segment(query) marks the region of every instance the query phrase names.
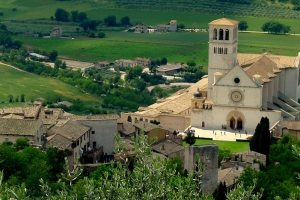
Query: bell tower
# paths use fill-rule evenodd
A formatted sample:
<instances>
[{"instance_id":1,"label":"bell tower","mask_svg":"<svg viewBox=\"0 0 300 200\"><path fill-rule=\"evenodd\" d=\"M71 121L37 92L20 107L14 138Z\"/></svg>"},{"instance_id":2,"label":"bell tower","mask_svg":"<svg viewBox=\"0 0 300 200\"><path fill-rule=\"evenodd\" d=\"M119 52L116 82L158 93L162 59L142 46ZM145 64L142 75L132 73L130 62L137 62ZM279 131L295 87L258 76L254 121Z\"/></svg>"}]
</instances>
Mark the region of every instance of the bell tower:
<instances>
[{"instance_id":1,"label":"bell tower","mask_svg":"<svg viewBox=\"0 0 300 200\"><path fill-rule=\"evenodd\" d=\"M208 78L208 98L210 101L213 97L212 86L214 83L214 73L219 72L225 74L237 64L237 57L238 35L238 21L232 20L226 18L222 18L213 21L209 23L209 51L208 56L209 54Z\"/></svg>"}]
</instances>

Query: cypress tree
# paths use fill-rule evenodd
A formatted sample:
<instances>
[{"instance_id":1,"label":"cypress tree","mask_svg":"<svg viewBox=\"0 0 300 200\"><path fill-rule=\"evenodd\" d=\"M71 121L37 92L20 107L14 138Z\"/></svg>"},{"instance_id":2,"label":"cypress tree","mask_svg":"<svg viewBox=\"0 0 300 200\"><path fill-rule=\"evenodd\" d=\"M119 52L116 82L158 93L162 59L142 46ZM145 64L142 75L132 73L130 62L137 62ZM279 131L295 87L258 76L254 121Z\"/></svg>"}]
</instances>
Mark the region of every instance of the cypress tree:
<instances>
[{"instance_id":1,"label":"cypress tree","mask_svg":"<svg viewBox=\"0 0 300 200\"><path fill-rule=\"evenodd\" d=\"M264 117L262 117L260 123L258 123L258 125L256 127L254 134L251 139L250 144L250 150L253 151L259 152L259 143L261 135L262 129L262 125L264 121Z\"/></svg>"},{"instance_id":2,"label":"cypress tree","mask_svg":"<svg viewBox=\"0 0 300 200\"><path fill-rule=\"evenodd\" d=\"M264 120L262 129L262 133L259 140L259 150L258 152L263 154L266 155L266 160L268 165L269 158L270 144L270 138L269 123L269 119L266 117Z\"/></svg>"}]
</instances>

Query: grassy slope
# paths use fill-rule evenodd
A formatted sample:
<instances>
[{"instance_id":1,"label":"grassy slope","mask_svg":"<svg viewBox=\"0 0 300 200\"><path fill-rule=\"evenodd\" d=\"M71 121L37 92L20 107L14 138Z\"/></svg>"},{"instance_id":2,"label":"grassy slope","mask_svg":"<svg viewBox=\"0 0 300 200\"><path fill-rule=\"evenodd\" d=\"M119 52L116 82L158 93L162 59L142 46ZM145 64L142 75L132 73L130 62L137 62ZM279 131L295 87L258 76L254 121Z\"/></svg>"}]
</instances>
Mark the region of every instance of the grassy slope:
<instances>
[{"instance_id":1,"label":"grassy slope","mask_svg":"<svg viewBox=\"0 0 300 200\"><path fill-rule=\"evenodd\" d=\"M13 95L14 97L24 94L27 101L28 102L39 97L42 97L48 99L53 99L53 97L59 96L63 98L69 100L78 98L82 100L88 104L100 104L101 100L97 98L90 95L87 95L80 91L75 87L65 84L57 80L51 78L30 74L26 72L19 71L10 67L0 65L0 72L1 76L0 85L0 100L5 100L6 103L2 104L0 102L0 107L21 106L24 104L20 103L8 103L8 95Z\"/></svg>"}]
</instances>

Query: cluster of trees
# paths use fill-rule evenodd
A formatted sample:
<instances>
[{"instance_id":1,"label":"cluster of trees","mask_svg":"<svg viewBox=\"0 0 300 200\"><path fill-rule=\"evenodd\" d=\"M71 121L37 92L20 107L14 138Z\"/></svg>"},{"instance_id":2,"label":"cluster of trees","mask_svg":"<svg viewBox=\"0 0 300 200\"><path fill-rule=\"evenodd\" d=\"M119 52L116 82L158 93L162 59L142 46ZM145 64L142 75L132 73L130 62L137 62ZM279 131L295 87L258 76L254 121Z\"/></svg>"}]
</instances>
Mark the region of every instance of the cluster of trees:
<instances>
[{"instance_id":1,"label":"cluster of trees","mask_svg":"<svg viewBox=\"0 0 300 200\"><path fill-rule=\"evenodd\" d=\"M238 25L238 29L241 31L246 31L248 27L248 25L246 21L240 21Z\"/></svg>"},{"instance_id":2,"label":"cluster of trees","mask_svg":"<svg viewBox=\"0 0 300 200\"><path fill-rule=\"evenodd\" d=\"M285 135L275 144L270 145L269 166L264 166L260 164L260 170L259 172L253 169L247 168L245 169L239 179L239 181L243 182L243 188L249 188L254 182L254 180L257 180L257 184L253 191L258 192L263 188L262 199L295 199L299 198L300 194L300 184L299 180L296 175L300 173L300 165L299 154L297 154L298 160L294 153L294 148L300 146L300 141L296 137ZM292 198L295 194L297 198Z\"/></svg>"},{"instance_id":3,"label":"cluster of trees","mask_svg":"<svg viewBox=\"0 0 300 200\"><path fill-rule=\"evenodd\" d=\"M289 32L290 32L291 28L290 26L286 25L283 24L277 21L271 21L264 23L262 27L260 28L265 32L274 33L276 34L281 33L285 34Z\"/></svg>"},{"instance_id":4,"label":"cluster of trees","mask_svg":"<svg viewBox=\"0 0 300 200\"><path fill-rule=\"evenodd\" d=\"M26 138L21 138L16 140L14 144L11 142L3 142L0 146L0 154L1 160L0 165L0 169L4 171L3 181L10 187L15 187L21 183L25 183L28 195L32 197L41 196L42 192L39 183L39 179L43 179L45 181L51 181L53 189L58 188L62 184L56 183L61 176L61 172L63 172L64 161L65 153L61 151L56 148L48 148L46 152L44 152L36 148L29 146L29 140Z\"/></svg>"},{"instance_id":5,"label":"cluster of trees","mask_svg":"<svg viewBox=\"0 0 300 200\"><path fill-rule=\"evenodd\" d=\"M260 121L256 127L255 131L251 139L250 144L250 150L253 151L258 152L262 154L266 155L267 159L267 164L269 160L269 156L271 141L270 139L271 137L269 129L270 129L269 119L266 117L262 117Z\"/></svg>"},{"instance_id":6,"label":"cluster of trees","mask_svg":"<svg viewBox=\"0 0 300 200\"><path fill-rule=\"evenodd\" d=\"M218 0L216 1L223 2L227 2L237 4L245 4L249 5L254 2L252 1L254 0Z\"/></svg>"},{"instance_id":7,"label":"cluster of trees","mask_svg":"<svg viewBox=\"0 0 300 200\"><path fill-rule=\"evenodd\" d=\"M129 69L125 77L125 80L130 83L131 86L140 90L140 91L144 91L145 90L147 85L154 85L161 84L165 83L166 79L161 75L159 75L155 74L151 75L145 72L143 74L143 68L140 66L136 66L134 67Z\"/></svg>"},{"instance_id":8,"label":"cluster of trees","mask_svg":"<svg viewBox=\"0 0 300 200\"><path fill-rule=\"evenodd\" d=\"M206 74L203 70L203 66L191 66L187 68L184 68L183 70L184 74L183 77L186 82L194 83L198 81L202 78L202 76L206 75Z\"/></svg>"},{"instance_id":9,"label":"cluster of trees","mask_svg":"<svg viewBox=\"0 0 300 200\"><path fill-rule=\"evenodd\" d=\"M20 97L17 95L14 100L14 96L10 94L9 96L8 94L9 102L11 103L15 101L16 102L25 102L25 95L23 94L22 93Z\"/></svg>"}]
</instances>

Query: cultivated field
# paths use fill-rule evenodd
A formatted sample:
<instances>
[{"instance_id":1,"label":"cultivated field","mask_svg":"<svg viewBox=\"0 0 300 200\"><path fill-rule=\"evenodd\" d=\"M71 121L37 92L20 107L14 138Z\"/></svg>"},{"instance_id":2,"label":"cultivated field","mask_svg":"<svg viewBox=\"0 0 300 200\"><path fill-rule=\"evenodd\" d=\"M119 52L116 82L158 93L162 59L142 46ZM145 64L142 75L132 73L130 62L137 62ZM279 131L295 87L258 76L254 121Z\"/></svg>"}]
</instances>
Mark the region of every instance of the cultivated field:
<instances>
[{"instance_id":1,"label":"cultivated field","mask_svg":"<svg viewBox=\"0 0 300 200\"><path fill-rule=\"evenodd\" d=\"M54 16L55 10L58 8L62 8L68 11L77 10L81 12L86 12L90 19L102 20L109 15L115 15L118 22L121 17L128 16L130 17L132 23L141 22L144 24L149 25L165 24L174 19L178 20L178 23L182 23L191 28L208 28L208 23L213 20L224 16L238 20L246 20L249 26L248 30L253 30L260 31L262 24L273 19L279 18L278 21L284 24L291 26L293 32L300 33L299 23L300 15L300 11L294 11L285 7L263 6L255 6L250 9L248 5L241 5L237 4L233 6L225 3L219 5L212 1L206 1L206 3L202 0L195 3L200 6L194 6L195 2L184 2L188 5L179 5L188 10L183 10L175 8L158 6L157 8L150 4L148 9L143 6L135 7L125 6L121 6L114 1L92 0L77 0L67 1L45 0L41 1L37 0L0 0L1 9L0 10L4 12L4 16L0 16L0 21L17 20L35 20L40 19L42 24L44 19L49 20L50 16ZM203 11L195 9L191 9L188 7L201 7ZM150 2L146 1L137 3L141 5ZM225 7L235 12L224 11ZM129 3L134 3L137 1L126 1ZM164 0L157 3L167 3ZM16 8L17 10L13 12L12 8ZM212 2L215 6L211 6ZM179 4L174 2L174 5ZM209 10L212 8L216 10ZM37 24L31 26L37 26Z\"/></svg>"},{"instance_id":2,"label":"cultivated field","mask_svg":"<svg viewBox=\"0 0 300 200\"><path fill-rule=\"evenodd\" d=\"M132 59L136 57L144 57L153 59L157 58L166 57L169 62L176 62L181 63L190 60L195 60L197 64L207 66L208 60L208 33L188 33L184 32L155 34L138 34L126 32L106 32L107 38L103 39L92 39L84 37L72 40L66 39L52 39L21 37L16 37L30 46L39 48L48 51L53 50L57 50L60 56L71 59L93 62L104 61L113 61L117 59ZM281 35L254 33L239 33L239 47L238 52L243 53L262 53L267 52L282 55L296 56L299 51L299 46L300 36L288 35Z\"/></svg>"},{"instance_id":3,"label":"cultivated field","mask_svg":"<svg viewBox=\"0 0 300 200\"><path fill-rule=\"evenodd\" d=\"M24 106L24 103L17 102L11 103L8 102L9 98L7 97L12 94L14 97L19 96L24 93L26 101L25 105L31 104L31 100L35 100L37 98L42 97L48 100L53 100L59 96L64 100L70 100L79 98L87 104L94 105L101 104L101 99L95 97L84 93L80 91L75 87L65 84L55 79L36 75L30 74L26 72L19 71L8 66L0 65L0 71L1 77L0 82L0 107L7 107ZM1 103L3 100L6 103Z\"/></svg>"}]
</instances>

